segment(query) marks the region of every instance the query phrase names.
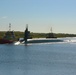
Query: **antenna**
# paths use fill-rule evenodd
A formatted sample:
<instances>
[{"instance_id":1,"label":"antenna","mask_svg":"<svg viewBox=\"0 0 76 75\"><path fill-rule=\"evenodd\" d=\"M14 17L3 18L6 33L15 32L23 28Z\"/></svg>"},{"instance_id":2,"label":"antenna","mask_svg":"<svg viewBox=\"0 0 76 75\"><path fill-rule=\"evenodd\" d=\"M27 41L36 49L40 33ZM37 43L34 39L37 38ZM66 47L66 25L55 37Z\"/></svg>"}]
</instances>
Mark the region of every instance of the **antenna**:
<instances>
[{"instance_id":1,"label":"antenna","mask_svg":"<svg viewBox=\"0 0 76 75\"><path fill-rule=\"evenodd\" d=\"M28 24L26 24L26 28L28 31Z\"/></svg>"},{"instance_id":2,"label":"antenna","mask_svg":"<svg viewBox=\"0 0 76 75\"><path fill-rule=\"evenodd\" d=\"M11 23L9 23L9 31L11 31Z\"/></svg>"},{"instance_id":3,"label":"antenna","mask_svg":"<svg viewBox=\"0 0 76 75\"><path fill-rule=\"evenodd\" d=\"M26 28L28 28L28 24L26 24Z\"/></svg>"},{"instance_id":4,"label":"antenna","mask_svg":"<svg viewBox=\"0 0 76 75\"><path fill-rule=\"evenodd\" d=\"M52 34L52 26L50 30L51 32Z\"/></svg>"}]
</instances>

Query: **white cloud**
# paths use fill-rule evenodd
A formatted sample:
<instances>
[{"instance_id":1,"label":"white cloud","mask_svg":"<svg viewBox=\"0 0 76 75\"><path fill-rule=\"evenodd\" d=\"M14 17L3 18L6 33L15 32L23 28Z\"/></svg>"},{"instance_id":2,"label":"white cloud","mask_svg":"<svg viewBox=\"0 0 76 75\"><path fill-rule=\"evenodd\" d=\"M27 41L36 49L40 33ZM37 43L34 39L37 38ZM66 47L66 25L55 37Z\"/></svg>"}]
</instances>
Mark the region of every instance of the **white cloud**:
<instances>
[{"instance_id":1,"label":"white cloud","mask_svg":"<svg viewBox=\"0 0 76 75\"><path fill-rule=\"evenodd\" d=\"M3 16L2 19L6 19L7 17L8 16Z\"/></svg>"}]
</instances>

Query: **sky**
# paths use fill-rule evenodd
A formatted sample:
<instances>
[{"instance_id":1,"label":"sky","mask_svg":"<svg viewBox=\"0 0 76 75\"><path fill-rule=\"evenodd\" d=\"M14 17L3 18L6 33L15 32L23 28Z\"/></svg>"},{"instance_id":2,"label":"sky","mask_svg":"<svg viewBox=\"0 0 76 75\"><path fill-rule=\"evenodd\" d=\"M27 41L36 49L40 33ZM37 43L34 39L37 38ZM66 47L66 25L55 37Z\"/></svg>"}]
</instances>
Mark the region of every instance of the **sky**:
<instances>
[{"instance_id":1,"label":"sky","mask_svg":"<svg viewBox=\"0 0 76 75\"><path fill-rule=\"evenodd\" d=\"M71 33L76 34L76 0L0 0L0 31L5 31L9 30L9 23L11 23L11 30L18 31L24 31L26 26L27 23L28 25L29 31L33 32L46 33L50 32L51 26L54 33Z\"/></svg>"}]
</instances>

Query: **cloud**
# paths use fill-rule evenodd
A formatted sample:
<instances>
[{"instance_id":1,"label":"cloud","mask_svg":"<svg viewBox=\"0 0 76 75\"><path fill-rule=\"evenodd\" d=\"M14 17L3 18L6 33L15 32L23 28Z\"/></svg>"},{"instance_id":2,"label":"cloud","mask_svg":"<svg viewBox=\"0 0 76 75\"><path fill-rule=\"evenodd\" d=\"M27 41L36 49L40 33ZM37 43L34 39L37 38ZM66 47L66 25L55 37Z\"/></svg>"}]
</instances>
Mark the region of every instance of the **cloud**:
<instances>
[{"instance_id":1,"label":"cloud","mask_svg":"<svg viewBox=\"0 0 76 75\"><path fill-rule=\"evenodd\" d=\"M8 16L3 16L2 19L6 19L7 17Z\"/></svg>"}]
</instances>

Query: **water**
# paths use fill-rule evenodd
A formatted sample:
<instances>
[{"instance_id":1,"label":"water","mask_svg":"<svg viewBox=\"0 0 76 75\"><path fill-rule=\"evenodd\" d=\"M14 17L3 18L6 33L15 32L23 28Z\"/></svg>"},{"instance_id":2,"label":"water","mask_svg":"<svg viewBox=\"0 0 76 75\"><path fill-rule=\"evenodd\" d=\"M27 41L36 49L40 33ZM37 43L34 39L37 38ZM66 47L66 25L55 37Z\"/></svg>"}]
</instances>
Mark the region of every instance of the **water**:
<instances>
[{"instance_id":1,"label":"water","mask_svg":"<svg viewBox=\"0 0 76 75\"><path fill-rule=\"evenodd\" d=\"M53 43L37 44L31 44L26 46L24 45L7 45L9 44L4 45L0 45L0 75L76 75L76 42L73 42L69 41L71 42L57 43Z\"/></svg>"}]
</instances>

